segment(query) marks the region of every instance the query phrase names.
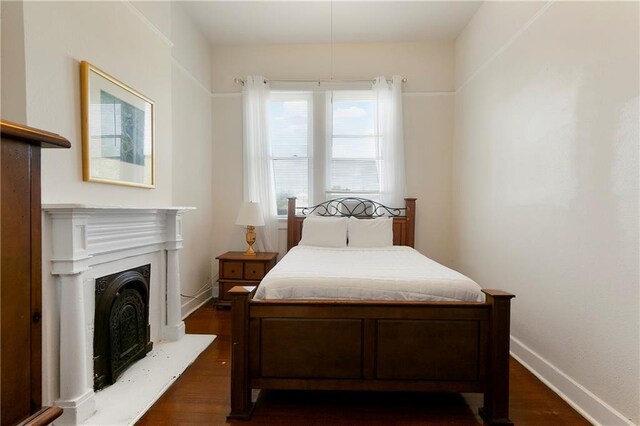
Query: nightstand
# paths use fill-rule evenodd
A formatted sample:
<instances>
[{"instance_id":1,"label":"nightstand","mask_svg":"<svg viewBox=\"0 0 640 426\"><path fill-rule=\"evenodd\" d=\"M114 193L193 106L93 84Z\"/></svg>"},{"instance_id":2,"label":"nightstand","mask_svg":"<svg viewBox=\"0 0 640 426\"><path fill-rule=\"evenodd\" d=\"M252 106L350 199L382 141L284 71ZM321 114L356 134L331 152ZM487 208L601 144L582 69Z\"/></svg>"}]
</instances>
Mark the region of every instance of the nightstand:
<instances>
[{"instance_id":1,"label":"nightstand","mask_svg":"<svg viewBox=\"0 0 640 426\"><path fill-rule=\"evenodd\" d=\"M266 252L257 252L255 256L248 256L241 252L227 252L215 258L219 261L219 292L216 304L218 308L222 306L231 306L231 298L227 295L228 290L235 286L258 286L262 279L267 273L276 264L278 253Z\"/></svg>"}]
</instances>

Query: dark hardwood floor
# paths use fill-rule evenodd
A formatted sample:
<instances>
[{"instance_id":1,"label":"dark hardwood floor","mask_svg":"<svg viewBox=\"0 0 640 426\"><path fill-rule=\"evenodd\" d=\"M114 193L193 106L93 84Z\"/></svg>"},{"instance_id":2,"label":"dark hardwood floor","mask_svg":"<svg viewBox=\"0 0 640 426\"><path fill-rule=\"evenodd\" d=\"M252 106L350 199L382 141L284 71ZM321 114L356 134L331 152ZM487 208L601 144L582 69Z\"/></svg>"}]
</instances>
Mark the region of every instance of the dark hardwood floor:
<instances>
[{"instance_id":1,"label":"dark hardwood floor","mask_svg":"<svg viewBox=\"0 0 640 426\"><path fill-rule=\"evenodd\" d=\"M480 394L383 393L295 391L269 391L262 394L251 422L230 422L234 424L259 425L403 425L481 425L476 410L483 400ZM151 408L137 425L189 425L193 424L224 425L229 409L230 339L230 311L217 311L209 302L186 319L186 333L216 334L217 338ZM511 359L511 386L510 399L511 419L518 425L586 425L590 424L521 365Z\"/></svg>"}]
</instances>

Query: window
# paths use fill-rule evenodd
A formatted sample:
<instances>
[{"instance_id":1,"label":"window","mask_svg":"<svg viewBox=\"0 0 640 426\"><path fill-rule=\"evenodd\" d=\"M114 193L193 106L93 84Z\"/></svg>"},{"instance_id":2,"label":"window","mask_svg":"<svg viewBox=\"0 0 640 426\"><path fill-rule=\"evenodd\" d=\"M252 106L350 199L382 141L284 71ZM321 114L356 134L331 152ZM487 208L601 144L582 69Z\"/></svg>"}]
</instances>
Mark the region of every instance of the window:
<instances>
[{"instance_id":1,"label":"window","mask_svg":"<svg viewBox=\"0 0 640 426\"><path fill-rule=\"evenodd\" d=\"M379 152L376 119L376 101L371 91L337 91L332 93L333 97L331 104L331 125L329 173L329 180L326 193L328 198L346 195L360 195L375 199L380 190L379 167Z\"/></svg>"},{"instance_id":2,"label":"window","mask_svg":"<svg viewBox=\"0 0 640 426\"><path fill-rule=\"evenodd\" d=\"M312 92L272 91L269 106L269 138L273 168L278 215L284 217L287 213L287 197L297 196L299 206L309 206L331 198L343 196L361 196L372 199L379 199L380 187L380 153L376 122L377 104L374 93L370 90L342 90L328 92L320 91Z\"/></svg>"},{"instance_id":3,"label":"window","mask_svg":"<svg viewBox=\"0 0 640 426\"><path fill-rule=\"evenodd\" d=\"M310 197L310 173L312 169L310 152L312 148L312 94L308 92L272 92L269 104L269 138L273 168L277 209L279 217L287 214L287 197L297 197L301 205L309 205Z\"/></svg>"}]
</instances>

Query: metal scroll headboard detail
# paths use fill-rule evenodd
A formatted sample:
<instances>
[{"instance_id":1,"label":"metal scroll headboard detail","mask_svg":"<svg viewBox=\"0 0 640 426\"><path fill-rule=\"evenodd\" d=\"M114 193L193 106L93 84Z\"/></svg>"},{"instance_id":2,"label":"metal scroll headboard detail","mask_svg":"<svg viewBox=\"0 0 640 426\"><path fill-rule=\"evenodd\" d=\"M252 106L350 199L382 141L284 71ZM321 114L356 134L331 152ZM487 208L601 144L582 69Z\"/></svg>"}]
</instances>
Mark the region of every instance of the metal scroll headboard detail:
<instances>
[{"instance_id":1,"label":"metal scroll headboard detail","mask_svg":"<svg viewBox=\"0 0 640 426\"><path fill-rule=\"evenodd\" d=\"M297 207L296 209L301 211L302 215L337 216L374 217L381 217L385 216L392 217L406 217L406 208L395 208L386 206L372 200L355 197L343 197L329 200L312 207Z\"/></svg>"}]
</instances>

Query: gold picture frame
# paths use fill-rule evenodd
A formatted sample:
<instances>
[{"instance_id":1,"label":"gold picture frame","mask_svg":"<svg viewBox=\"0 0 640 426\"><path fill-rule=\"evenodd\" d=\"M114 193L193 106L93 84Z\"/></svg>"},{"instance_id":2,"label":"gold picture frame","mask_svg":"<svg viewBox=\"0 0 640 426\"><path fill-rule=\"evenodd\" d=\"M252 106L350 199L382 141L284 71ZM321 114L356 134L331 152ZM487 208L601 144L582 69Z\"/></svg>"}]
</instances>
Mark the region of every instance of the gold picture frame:
<instances>
[{"instance_id":1,"label":"gold picture frame","mask_svg":"<svg viewBox=\"0 0 640 426\"><path fill-rule=\"evenodd\" d=\"M86 181L155 189L155 105L152 100L87 62L81 61L81 68L83 180Z\"/></svg>"}]
</instances>

